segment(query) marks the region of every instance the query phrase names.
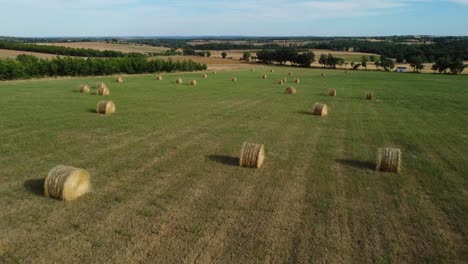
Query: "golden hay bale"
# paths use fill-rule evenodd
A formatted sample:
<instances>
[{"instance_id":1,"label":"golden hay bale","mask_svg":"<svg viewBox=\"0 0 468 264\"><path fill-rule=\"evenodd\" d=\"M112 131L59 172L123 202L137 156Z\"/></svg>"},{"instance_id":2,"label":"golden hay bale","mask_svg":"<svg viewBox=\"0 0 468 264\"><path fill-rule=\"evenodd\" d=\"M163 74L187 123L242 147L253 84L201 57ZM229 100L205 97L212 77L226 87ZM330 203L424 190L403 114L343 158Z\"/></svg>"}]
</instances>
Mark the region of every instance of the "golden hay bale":
<instances>
[{"instance_id":1,"label":"golden hay bale","mask_svg":"<svg viewBox=\"0 0 468 264\"><path fill-rule=\"evenodd\" d=\"M336 89L330 89L328 93L330 97L331 96L336 96Z\"/></svg>"},{"instance_id":2,"label":"golden hay bale","mask_svg":"<svg viewBox=\"0 0 468 264\"><path fill-rule=\"evenodd\" d=\"M231 78L232 82L237 82L237 77L233 77Z\"/></svg>"},{"instance_id":3,"label":"golden hay bale","mask_svg":"<svg viewBox=\"0 0 468 264\"><path fill-rule=\"evenodd\" d=\"M110 91L109 90L107 87L103 86L103 87L98 88L97 93L97 95L103 96L107 96L110 95Z\"/></svg>"},{"instance_id":4,"label":"golden hay bale","mask_svg":"<svg viewBox=\"0 0 468 264\"><path fill-rule=\"evenodd\" d=\"M183 80L181 78L177 78L179 79L176 79L176 84L183 84Z\"/></svg>"},{"instance_id":5,"label":"golden hay bale","mask_svg":"<svg viewBox=\"0 0 468 264\"><path fill-rule=\"evenodd\" d=\"M296 94L297 93L296 89L292 87L288 87L287 89L286 87L285 93L290 94Z\"/></svg>"},{"instance_id":6,"label":"golden hay bale","mask_svg":"<svg viewBox=\"0 0 468 264\"><path fill-rule=\"evenodd\" d=\"M218 73L215 71L212 73L216 75Z\"/></svg>"},{"instance_id":7,"label":"golden hay bale","mask_svg":"<svg viewBox=\"0 0 468 264\"><path fill-rule=\"evenodd\" d=\"M264 146L263 144L259 144L251 143L244 142L241 150L240 159L240 166L244 167L259 168L262 166L265 156Z\"/></svg>"},{"instance_id":8,"label":"golden hay bale","mask_svg":"<svg viewBox=\"0 0 468 264\"><path fill-rule=\"evenodd\" d=\"M377 164L376 169L377 171L392 172L398 173L400 172L401 164L401 150L396 148L379 148L378 151Z\"/></svg>"},{"instance_id":9,"label":"golden hay bale","mask_svg":"<svg viewBox=\"0 0 468 264\"><path fill-rule=\"evenodd\" d=\"M373 96L373 92L368 92L366 95L366 100L373 100L374 94Z\"/></svg>"},{"instance_id":10,"label":"golden hay bale","mask_svg":"<svg viewBox=\"0 0 468 264\"><path fill-rule=\"evenodd\" d=\"M100 101L97 105L96 112L99 114L111 114L115 112L115 105L113 101Z\"/></svg>"},{"instance_id":11,"label":"golden hay bale","mask_svg":"<svg viewBox=\"0 0 468 264\"><path fill-rule=\"evenodd\" d=\"M263 79L267 79L267 75L265 74L263 75L262 76Z\"/></svg>"},{"instance_id":12,"label":"golden hay bale","mask_svg":"<svg viewBox=\"0 0 468 264\"><path fill-rule=\"evenodd\" d=\"M285 82L281 79L277 81L277 84L283 84Z\"/></svg>"},{"instance_id":13,"label":"golden hay bale","mask_svg":"<svg viewBox=\"0 0 468 264\"><path fill-rule=\"evenodd\" d=\"M191 80L189 83L190 86L196 86L197 85L197 81L195 80Z\"/></svg>"},{"instance_id":14,"label":"golden hay bale","mask_svg":"<svg viewBox=\"0 0 468 264\"><path fill-rule=\"evenodd\" d=\"M59 165L50 170L45 180L44 185L44 193L46 197L58 199L66 201L71 201L89 192L91 187L90 176L86 170L69 166Z\"/></svg>"},{"instance_id":15,"label":"golden hay bale","mask_svg":"<svg viewBox=\"0 0 468 264\"><path fill-rule=\"evenodd\" d=\"M291 76L292 74L292 72L288 72L288 75Z\"/></svg>"},{"instance_id":16,"label":"golden hay bale","mask_svg":"<svg viewBox=\"0 0 468 264\"><path fill-rule=\"evenodd\" d=\"M90 91L90 89L89 85L81 85L79 91L82 93L89 93Z\"/></svg>"},{"instance_id":17,"label":"golden hay bale","mask_svg":"<svg viewBox=\"0 0 468 264\"><path fill-rule=\"evenodd\" d=\"M123 83L124 81L122 77L118 77L116 80L117 83Z\"/></svg>"},{"instance_id":18,"label":"golden hay bale","mask_svg":"<svg viewBox=\"0 0 468 264\"><path fill-rule=\"evenodd\" d=\"M204 78L208 78L208 75L207 74L203 74L202 78L203 77Z\"/></svg>"},{"instance_id":19,"label":"golden hay bale","mask_svg":"<svg viewBox=\"0 0 468 264\"><path fill-rule=\"evenodd\" d=\"M254 72L256 70L252 68L251 71L252 72Z\"/></svg>"},{"instance_id":20,"label":"golden hay bale","mask_svg":"<svg viewBox=\"0 0 468 264\"><path fill-rule=\"evenodd\" d=\"M301 80L300 82L300 79L296 79L293 81L297 84L300 84Z\"/></svg>"},{"instance_id":21,"label":"golden hay bale","mask_svg":"<svg viewBox=\"0 0 468 264\"><path fill-rule=\"evenodd\" d=\"M269 71L272 73L275 71L272 69Z\"/></svg>"},{"instance_id":22,"label":"golden hay bale","mask_svg":"<svg viewBox=\"0 0 468 264\"><path fill-rule=\"evenodd\" d=\"M314 115L325 116L328 114L328 108L326 104L318 103L316 103L313 108L313 113Z\"/></svg>"},{"instance_id":23,"label":"golden hay bale","mask_svg":"<svg viewBox=\"0 0 468 264\"><path fill-rule=\"evenodd\" d=\"M106 87L107 88L106 84L103 82L98 82L96 85L96 89L98 89L102 87Z\"/></svg>"},{"instance_id":24,"label":"golden hay bale","mask_svg":"<svg viewBox=\"0 0 468 264\"><path fill-rule=\"evenodd\" d=\"M285 76L283 79L284 84L285 83L287 83L287 78Z\"/></svg>"},{"instance_id":25,"label":"golden hay bale","mask_svg":"<svg viewBox=\"0 0 468 264\"><path fill-rule=\"evenodd\" d=\"M159 74L156 78L156 80L163 80L163 77L160 75Z\"/></svg>"}]
</instances>

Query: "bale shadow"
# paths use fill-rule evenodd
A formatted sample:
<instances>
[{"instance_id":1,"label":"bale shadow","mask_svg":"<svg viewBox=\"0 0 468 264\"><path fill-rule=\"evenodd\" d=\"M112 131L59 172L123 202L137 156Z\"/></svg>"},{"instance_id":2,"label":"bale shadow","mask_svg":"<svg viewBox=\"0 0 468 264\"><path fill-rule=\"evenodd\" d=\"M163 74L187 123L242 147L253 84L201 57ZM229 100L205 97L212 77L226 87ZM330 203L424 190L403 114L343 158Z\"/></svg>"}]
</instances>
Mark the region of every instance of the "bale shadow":
<instances>
[{"instance_id":1,"label":"bale shadow","mask_svg":"<svg viewBox=\"0 0 468 264\"><path fill-rule=\"evenodd\" d=\"M302 110L294 112L300 114L305 115L312 115L314 114L308 111Z\"/></svg>"},{"instance_id":2,"label":"bale shadow","mask_svg":"<svg viewBox=\"0 0 468 264\"><path fill-rule=\"evenodd\" d=\"M376 165L372 162L366 161L362 161L343 159L336 159L336 163L337 162L343 165L361 169L367 169L374 170Z\"/></svg>"},{"instance_id":3,"label":"bale shadow","mask_svg":"<svg viewBox=\"0 0 468 264\"><path fill-rule=\"evenodd\" d=\"M26 181L25 181L23 185L26 190L38 196L43 196L44 192L44 185L45 179L31 179Z\"/></svg>"},{"instance_id":4,"label":"bale shadow","mask_svg":"<svg viewBox=\"0 0 468 264\"><path fill-rule=\"evenodd\" d=\"M92 108L89 108L85 111L87 112L96 114L97 112L96 113L96 109Z\"/></svg>"},{"instance_id":5,"label":"bale shadow","mask_svg":"<svg viewBox=\"0 0 468 264\"><path fill-rule=\"evenodd\" d=\"M230 156L222 155L209 155L208 158L209 159L212 161L226 165L234 166L238 166L239 162L239 158Z\"/></svg>"}]
</instances>

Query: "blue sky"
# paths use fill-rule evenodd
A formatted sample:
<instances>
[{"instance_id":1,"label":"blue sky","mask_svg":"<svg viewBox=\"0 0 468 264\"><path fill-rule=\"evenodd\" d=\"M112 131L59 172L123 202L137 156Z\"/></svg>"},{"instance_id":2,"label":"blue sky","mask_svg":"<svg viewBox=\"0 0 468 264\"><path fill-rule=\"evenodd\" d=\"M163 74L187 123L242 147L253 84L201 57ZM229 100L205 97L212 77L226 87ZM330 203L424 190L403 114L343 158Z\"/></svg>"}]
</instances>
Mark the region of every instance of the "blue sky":
<instances>
[{"instance_id":1,"label":"blue sky","mask_svg":"<svg viewBox=\"0 0 468 264\"><path fill-rule=\"evenodd\" d=\"M179 0L15 0L0 0L1 13L0 20L0 35L7 36L39 37L44 36L198 36L207 35L214 36L233 35L256 36L346 36L417 35L468 35L468 0L282 0L201 0L195 1Z\"/></svg>"}]
</instances>

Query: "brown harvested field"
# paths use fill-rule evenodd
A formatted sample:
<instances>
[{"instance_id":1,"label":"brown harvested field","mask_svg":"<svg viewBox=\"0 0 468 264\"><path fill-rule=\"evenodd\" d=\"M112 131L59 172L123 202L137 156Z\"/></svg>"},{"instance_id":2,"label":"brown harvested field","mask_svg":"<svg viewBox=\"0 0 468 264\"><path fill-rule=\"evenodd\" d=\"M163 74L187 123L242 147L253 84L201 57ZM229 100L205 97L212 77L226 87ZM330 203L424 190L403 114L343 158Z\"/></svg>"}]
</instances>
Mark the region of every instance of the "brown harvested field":
<instances>
[{"instance_id":1,"label":"brown harvested field","mask_svg":"<svg viewBox=\"0 0 468 264\"><path fill-rule=\"evenodd\" d=\"M12 59L16 58L19 55L23 54L32 55L40 58L47 59L56 57L58 55L51 54L39 53L35 52L21 51L12 50L0 49L0 59L8 59L6 58Z\"/></svg>"},{"instance_id":2,"label":"brown harvested field","mask_svg":"<svg viewBox=\"0 0 468 264\"><path fill-rule=\"evenodd\" d=\"M118 44L110 43L108 44L104 42L68 42L66 43L37 43L42 45L57 46L61 46L75 48L86 48L104 51L105 50L110 50L123 52L128 53L132 52L147 53L155 53L164 52L170 49L163 47L156 47L147 45L127 44Z\"/></svg>"},{"instance_id":3,"label":"brown harvested field","mask_svg":"<svg viewBox=\"0 0 468 264\"><path fill-rule=\"evenodd\" d=\"M187 60L191 60L195 62L200 63L207 64L209 70L226 70L245 69L254 67L258 67L260 66L255 64L247 63L243 61L231 59L223 59L219 57L211 57L189 56L157 56L151 58L155 58L167 60L170 59L178 61Z\"/></svg>"}]
</instances>

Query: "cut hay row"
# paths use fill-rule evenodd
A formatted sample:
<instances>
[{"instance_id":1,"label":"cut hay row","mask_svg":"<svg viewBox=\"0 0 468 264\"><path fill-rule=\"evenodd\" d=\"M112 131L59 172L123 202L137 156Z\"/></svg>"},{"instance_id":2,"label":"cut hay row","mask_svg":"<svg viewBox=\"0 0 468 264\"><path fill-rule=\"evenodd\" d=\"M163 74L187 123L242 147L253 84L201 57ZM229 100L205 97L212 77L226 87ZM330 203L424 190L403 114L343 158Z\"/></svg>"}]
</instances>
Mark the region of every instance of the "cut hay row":
<instances>
[{"instance_id":1,"label":"cut hay row","mask_svg":"<svg viewBox=\"0 0 468 264\"><path fill-rule=\"evenodd\" d=\"M96 108L96 112L99 114L111 114L115 112L115 105L113 101L99 101Z\"/></svg>"},{"instance_id":2,"label":"cut hay row","mask_svg":"<svg viewBox=\"0 0 468 264\"><path fill-rule=\"evenodd\" d=\"M89 85L81 85L79 89L80 92L83 93L88 93L90 92L90 88Z\"/></svg>"},{"instance_id":3,"label":"cut hay row","mask_svg":"<svg viewBox=\"0 0 468 264\"><path fill-rule=\"evenodd\" d=\"M48 197L66 201L70 201L74 200L90 191L91 184L90 179L90 175L86 170L73 167L69 166L59 165L50 170L44 182L44 193L46 197Z\"/></svg>"},{"instance_id":4,"label":"cut hay row","mask_svg":"<svg viewBox=\"0 0 468 264\"><path fill-rule=\"evenodd\" d=\"M378 151L376 171L390 172L399 173L401 168L401 150L396 148L379 148Z\"/></svg>"},{"instance_id":5,"label":"cut hay row","mask_svg":"<svg viewBox=\"0 0 468 264\"><path fill-rule=\"evenodd\" d=\"M243 146L242 147L239 162L240 160L240 166L244 167L259 168L262 166L264 159L265 155L264 146L263 144L259 144L251 143L244 142Z\"/></svg>"},{"instance_id":6,"label":"cut hay row","mask_svg":"<svg viewBox=\"0 0 468 264\"><path fill-rule=\"evenodd\" d=\"M318 103L316 103L313 108L313 114L316 115L320 116L324 116L328 115L328 108L326 104Z\"/></svg>"}]
</instances>

